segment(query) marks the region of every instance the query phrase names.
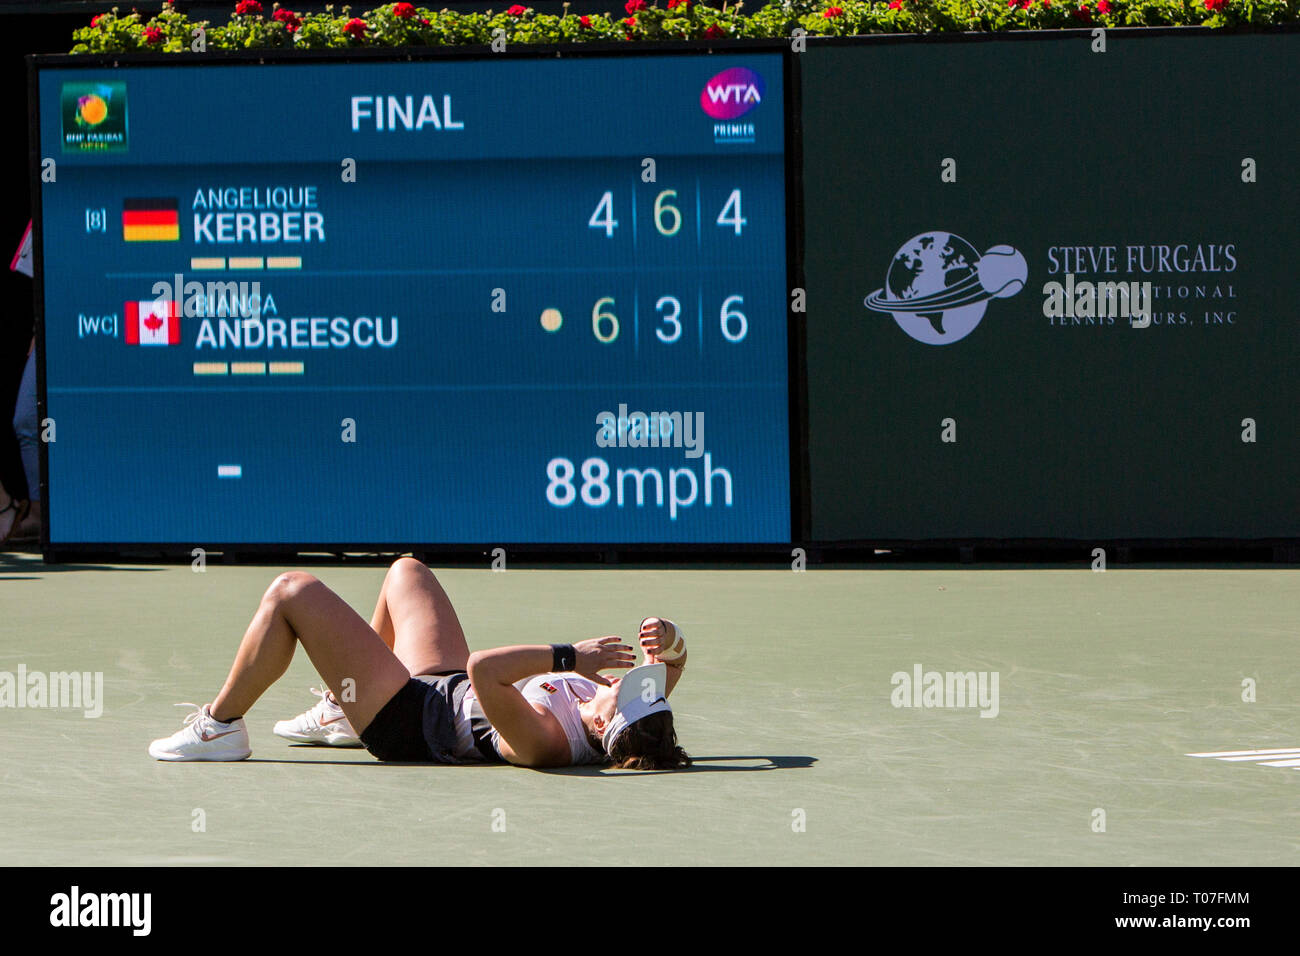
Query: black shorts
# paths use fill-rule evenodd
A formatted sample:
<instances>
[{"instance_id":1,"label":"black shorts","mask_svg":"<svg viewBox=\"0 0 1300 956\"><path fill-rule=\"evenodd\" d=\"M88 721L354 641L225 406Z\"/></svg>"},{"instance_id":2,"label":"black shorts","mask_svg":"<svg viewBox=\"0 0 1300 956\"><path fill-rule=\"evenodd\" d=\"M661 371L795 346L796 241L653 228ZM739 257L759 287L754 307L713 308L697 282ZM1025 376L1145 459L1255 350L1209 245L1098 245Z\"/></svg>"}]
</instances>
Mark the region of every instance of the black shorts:
<instances>
[{"instance_id":1,"label":"black shorts","mask_svg":"<svg viewBox=\"0 0 1300 956\"><path fill-rule=\"evenodd\" d=\"M456 753L458 748L453 697L463 700L464 692L456 693L461 684L468 686L468 675L464 670L414 676L389 700L360 735L361 742L371 754L381 761L401 761L459 763Z\"/></svg>"}]
</instances>

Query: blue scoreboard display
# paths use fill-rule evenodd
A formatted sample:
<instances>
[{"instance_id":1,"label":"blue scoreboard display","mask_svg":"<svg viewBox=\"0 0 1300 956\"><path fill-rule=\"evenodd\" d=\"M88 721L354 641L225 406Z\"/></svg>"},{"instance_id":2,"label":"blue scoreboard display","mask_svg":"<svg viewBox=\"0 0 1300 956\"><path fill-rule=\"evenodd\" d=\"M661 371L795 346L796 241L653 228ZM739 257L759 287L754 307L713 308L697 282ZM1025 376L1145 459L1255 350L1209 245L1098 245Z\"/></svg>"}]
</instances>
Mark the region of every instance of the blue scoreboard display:
<instances>
[{"instance_id":1,"label":"blue scoreboard display","mask_svg":"<svg viewBox=\"0 0 1300 956\"><path fill-rule=\"evenodd\" d=\"M37 66L39 211L34 235L42 318L41 359L48 545L134 544L204 545L735 544L791 540L785 88L781 53L710 54L197 64L48 61Z\"/></svg>"}]
</instances>

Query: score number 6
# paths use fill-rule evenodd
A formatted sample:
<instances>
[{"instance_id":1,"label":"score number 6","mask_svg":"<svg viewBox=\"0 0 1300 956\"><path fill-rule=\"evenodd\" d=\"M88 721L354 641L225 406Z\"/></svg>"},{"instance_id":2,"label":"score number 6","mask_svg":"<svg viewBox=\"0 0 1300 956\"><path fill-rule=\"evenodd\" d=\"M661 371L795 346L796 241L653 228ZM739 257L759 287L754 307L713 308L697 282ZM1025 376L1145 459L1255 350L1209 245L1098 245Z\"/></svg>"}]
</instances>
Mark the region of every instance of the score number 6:
<instances>
[{"instance_id":1,"label":"score number 6","mask_svg":"<svg viewBox=\"0 0 1300 956\"><path fill-rule=\"evenodd\" d=\"M617 339L619 332L619 323L617 318L611 311L602 311L602 306L613 306L616 300L612 297L606 296L597 300L592 311L592 327L595 338L603 344L609 344ZM608 334L602 333L602 321L607 322Z\"/></svg>"}]
</instances>

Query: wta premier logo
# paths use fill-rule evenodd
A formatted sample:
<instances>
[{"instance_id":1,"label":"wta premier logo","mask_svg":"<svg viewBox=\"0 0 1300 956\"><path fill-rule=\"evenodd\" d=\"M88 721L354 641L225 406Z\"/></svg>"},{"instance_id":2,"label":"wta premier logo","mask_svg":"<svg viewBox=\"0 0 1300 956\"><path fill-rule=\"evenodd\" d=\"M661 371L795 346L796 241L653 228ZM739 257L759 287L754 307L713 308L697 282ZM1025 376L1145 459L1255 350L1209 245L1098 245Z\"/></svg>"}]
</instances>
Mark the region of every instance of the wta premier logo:
<instances>
[{"instance_id":1,"label":"wta premier logo","mask_svg":"<svg viewBox=\"0 0 1300 956\"><path fill-rule=\"evenodd\" d=\"M722 71L706 82L700 97L700 104L705 113L714 119L733 120L748 113L761 103L765 87L761 76L752 70L741 67L733 67Z\"/></svg>"},{"instance_id":2,"label":"wta premier logo","mask_svg":"<svg viewBox=\"0 0 1300 956\"><path fill-rule=\"evenodd\" d=\"M970 243L953 233L931 232L910 238L895 254L886 275L885 287L872 292L863 302L868 309L890 314L907 335L926 344L943 345L954 343L969 335L983 318L989 299L1011 297L1022 289L1029 274L1024 256L1010 245L995 245L981 255Z\"/></svg>"}]
</instances>

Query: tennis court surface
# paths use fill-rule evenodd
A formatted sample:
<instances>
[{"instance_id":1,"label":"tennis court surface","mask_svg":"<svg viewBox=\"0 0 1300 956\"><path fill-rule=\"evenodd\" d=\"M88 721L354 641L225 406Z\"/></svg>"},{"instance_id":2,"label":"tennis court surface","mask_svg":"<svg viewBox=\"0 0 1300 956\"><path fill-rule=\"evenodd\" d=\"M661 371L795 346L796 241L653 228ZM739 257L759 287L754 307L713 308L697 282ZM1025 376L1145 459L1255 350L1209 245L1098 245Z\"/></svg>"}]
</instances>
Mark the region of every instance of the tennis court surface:
<instances>
[{"instance_id":1,"label":"tennis court surface","mask_svg":"<svg viewBox=\"0 0 1300 956\"><path fill-rule=\"evenodd\" d=\"M212 700L264 588L283 567L124 565L44 566L37 555L0 554L0 674L102 673L102 714L86 718L83 707L0 707L0 863L8 865L283 864L590 864L615 859L652 864L1271 865L1296 863L1300 842L1300 753L1299 572L1287 569L1043 568L698 569L435 569L456 607L472 648L634 634L643 616L667 616L690 637L690 664L673 700L681 742L698 762L690 771L622 774L589 767L538 772L505 766L383 765L362 751L294 746L270 733L274 722L307 709L320 682L301 648L286 676L247 715L254 755L240 764L162 764L147 757L146 745L182 726L179 702ZM304 565L369 618L385 566ZM1187 756L1229 752L1243 760Z\"/></svg>"}]
</instances>

